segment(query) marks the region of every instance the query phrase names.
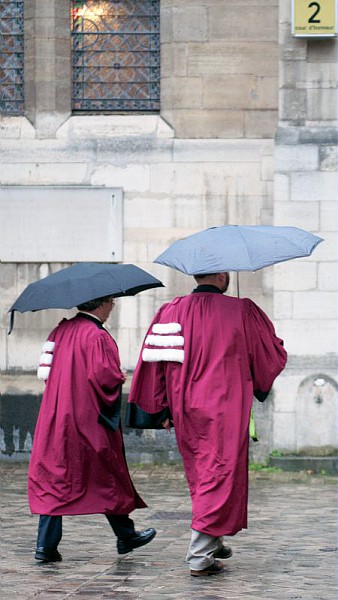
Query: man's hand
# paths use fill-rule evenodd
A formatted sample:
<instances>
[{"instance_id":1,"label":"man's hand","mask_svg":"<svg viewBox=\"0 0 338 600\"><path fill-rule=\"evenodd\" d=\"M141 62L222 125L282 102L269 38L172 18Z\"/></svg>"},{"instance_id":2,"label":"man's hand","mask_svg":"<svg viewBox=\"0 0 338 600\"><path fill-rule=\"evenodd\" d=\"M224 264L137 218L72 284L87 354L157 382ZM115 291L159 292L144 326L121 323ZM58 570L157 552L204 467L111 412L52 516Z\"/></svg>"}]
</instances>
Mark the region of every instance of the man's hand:
<instances>
[{"instance_id":1,"label":"man's hand","mask_svg":"<svg viewBox=\"0 0 338 600\"><path fill-rule=\"evenodd\" d=\"M173 421L168 418L167 418L161 423L163 428L164 428L169 432L171 432L171 426L173 425Z\"/></svg>"}]
</instances>

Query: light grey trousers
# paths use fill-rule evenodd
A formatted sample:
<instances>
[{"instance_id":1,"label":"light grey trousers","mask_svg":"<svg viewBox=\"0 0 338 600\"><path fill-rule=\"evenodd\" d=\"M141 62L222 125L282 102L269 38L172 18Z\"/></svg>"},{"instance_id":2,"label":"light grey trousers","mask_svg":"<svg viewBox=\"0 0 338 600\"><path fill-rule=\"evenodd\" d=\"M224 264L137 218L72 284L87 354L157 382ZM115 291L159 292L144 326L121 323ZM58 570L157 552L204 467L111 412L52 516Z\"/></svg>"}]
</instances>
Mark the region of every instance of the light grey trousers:
<instances>
[{"instance_id":1,"label":"light grey trousers","mask_svg":"<svg viewBox=\"0 0 338 600\"><path fill-rule=\"evenodd\" d=\"M214 560L213 554L223 546L223 536L219 537L214 537L197 531L192 528L191 540L186 559L191 570L203 570L213 564Z\"/></svg>"}]
</instances>

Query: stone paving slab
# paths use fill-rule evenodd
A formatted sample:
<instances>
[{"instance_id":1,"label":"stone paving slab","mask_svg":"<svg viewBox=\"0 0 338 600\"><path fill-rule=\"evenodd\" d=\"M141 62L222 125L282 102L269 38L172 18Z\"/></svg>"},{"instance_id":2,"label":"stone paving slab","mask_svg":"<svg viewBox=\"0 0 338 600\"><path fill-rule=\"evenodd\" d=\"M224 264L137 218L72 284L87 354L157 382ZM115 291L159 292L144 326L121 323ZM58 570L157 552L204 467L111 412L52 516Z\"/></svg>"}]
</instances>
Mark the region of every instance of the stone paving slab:
<instances>
[{"instance_id":1,"label":"stone paving slab","mask_svg":"<svg viewBox=\"0 0 338 600\"><path fill-rule=\"evenodd\" d=\"M136 486L150 507L132 513L138 529L153 525L158 531L152 543L123 557L117 556L115 539L104 517L99 515L64 517L63 538L59 548L63 556L63 563L45 564L36 563L34 556L37 516L30 516L26 496L27 463L0 463L2 528L1 533L1 600L66 600L216 600L220 598L230 600L331 600L337 597L336 588L337 531L336 524L336 478L305 474L250 474L249 528L230 540L235 555L225 562L226 572L218 576L195 579L190 576L185 563L185 556L190 534L190 501L184 476L180 466L147 466L131 469Z\"/></svg>"}]
</instances>

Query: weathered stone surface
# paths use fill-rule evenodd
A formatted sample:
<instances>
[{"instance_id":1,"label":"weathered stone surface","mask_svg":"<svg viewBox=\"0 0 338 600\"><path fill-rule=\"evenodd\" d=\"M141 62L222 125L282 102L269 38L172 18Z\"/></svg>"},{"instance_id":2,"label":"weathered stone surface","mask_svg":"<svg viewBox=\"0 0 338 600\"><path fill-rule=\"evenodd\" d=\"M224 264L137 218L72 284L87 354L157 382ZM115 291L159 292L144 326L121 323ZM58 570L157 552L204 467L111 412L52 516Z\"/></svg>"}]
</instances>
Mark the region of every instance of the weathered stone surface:
<instances>
[{"instance_id":1,"label":"weathered stone surface","mask_svg":"<svg viewBox=\"0 0 338 600\"><path fill-rule=\"evenodd\" d=\"M249 529L224 542L233 548L233 557L226 561L224 574L209 578L192 578L184 561L190 537L191 506L186 482L181 466L132 466L131 473L136 487L148 504L148 508L132 514L138 530L151 526L156 527L157 535L151 543L123 557L117 555L115 538L103 515L90 515L64 518L63 538L59 548L63 556L62 563L39 565L34 559L37 523L37 517L29 515L26 496L27 464L1 464L2 554L2 597L6 600L14 596L19 600L44 600L50 596L65 600L72 596L87 599L105 600L110 597L119 600L220 600L226 597L230 600L283 600L297 596L309 600L316 598L331 600L337 594L335 573L337 549L336 536L336 478L305 473L250 473Z\"/></svg>"}]
</instances>

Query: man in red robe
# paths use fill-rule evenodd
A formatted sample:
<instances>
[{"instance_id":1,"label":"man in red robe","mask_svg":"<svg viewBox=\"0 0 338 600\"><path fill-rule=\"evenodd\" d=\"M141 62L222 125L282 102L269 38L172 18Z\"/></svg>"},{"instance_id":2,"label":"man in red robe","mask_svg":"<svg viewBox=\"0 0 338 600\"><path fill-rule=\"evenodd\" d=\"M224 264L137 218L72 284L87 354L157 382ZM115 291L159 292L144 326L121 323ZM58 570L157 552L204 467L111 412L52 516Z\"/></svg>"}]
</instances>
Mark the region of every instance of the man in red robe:
<instances>
[{"instance_id":1,"label":"man in red robe","mask_svg":"<svg viewBox=\"0 0 338 600\"><path fill-rule=\"evenodd\" d=\"M128 514L136 508L143 508L147 506L136 491L131 480L125 458L122 434L119 422L121 390L126 375L121 371L118 349L114 340L103 326L113 307L113 297L104 297L80 305L78 314L70 320L64 319L51 333L43 348L37 377L47 380L35 431L28 478L28 495L31 512L40 515L35 558L43 562L50 562L63 560L57 548L62 536L62 515L73 515L101 513L106 516L117 538L117 550L119 554L124 554L151 541L156 533L153 527L137 533ZM106 428L107 421L113 428Z\"/></svg>"},{"instance_id":2,"label":"man in red robe","mask_svg":"<svg viewBox=\"0 0 338 600\"><path fill-rule=\"evenodd\" d=\"M229 283L229 273L195 276L198 285L189 296L179 297L161 307L150 325L133 378L129 401L147 413L162 413L166 408L172 415L163 421L163 427L170 428L170 420L174 423L178 447L182 457L192 500L192 536L187 558L192 576L219 574L224 568L223 563L217 559L232 556L231 548L223 545L223 535L231 536L247 526L249 418L254 394L261 402L266 398L275 378L285 366L287 357L282 340L276 337L272 323L261 309L250 300L224 296Z\"/></svg>"}]
</instances>

